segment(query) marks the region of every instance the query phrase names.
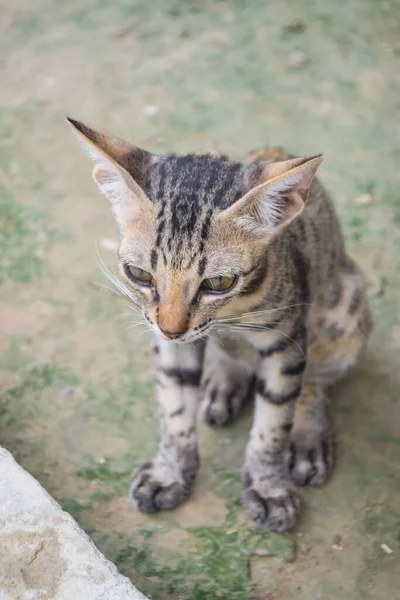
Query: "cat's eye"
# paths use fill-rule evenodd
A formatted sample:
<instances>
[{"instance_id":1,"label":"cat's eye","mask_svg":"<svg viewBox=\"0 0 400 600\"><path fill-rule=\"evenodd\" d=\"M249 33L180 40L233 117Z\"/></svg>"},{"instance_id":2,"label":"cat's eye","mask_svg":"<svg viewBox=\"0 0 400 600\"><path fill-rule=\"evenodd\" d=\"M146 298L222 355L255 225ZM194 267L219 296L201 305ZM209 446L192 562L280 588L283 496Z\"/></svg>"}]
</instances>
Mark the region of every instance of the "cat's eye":
<instances>
[{"instance_id":1,"label":"cat's eye","mask_svg":"<svg viewBox=\"0 0 400 600\"><path fill-rule=\"evenodd\" d=\"M238 279L236 275L231 275L229 276L218 276L206 279L202 282L201 287L204 291L215 293L223 293L228 291L233 288L236 283Z\"/></svg>"},{"instance_id":2,"label":"cat's eye","mask_svg":"<svg viewBox=\"0 0 400 600\"><path fill-rule=\"evenodd\" d=\"M124 264L124 270L127 276L132 280L137 283L141 285L149 286L153 285L153 276L148 272L138 267L130 265Z\"/></svg>"}]
</instances>

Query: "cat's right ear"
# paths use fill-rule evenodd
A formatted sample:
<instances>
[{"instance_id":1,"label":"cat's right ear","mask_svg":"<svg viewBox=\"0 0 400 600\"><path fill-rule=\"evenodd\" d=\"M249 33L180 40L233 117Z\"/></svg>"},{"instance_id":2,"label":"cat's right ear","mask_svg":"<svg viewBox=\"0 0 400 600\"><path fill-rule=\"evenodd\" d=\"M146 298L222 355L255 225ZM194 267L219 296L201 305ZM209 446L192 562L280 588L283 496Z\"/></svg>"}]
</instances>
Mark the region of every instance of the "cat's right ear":
<instances>
[{"instance_id":1,"label":"cat's right ear","mask_svg":"<svg viewBox=\"0 0 400 600\"><path fill-rule=\"evenodd\" d=\"M120 226L145 212L153 211L153 205L146 195L141 186L144 182L148 171L156 160L156 156L146 151L136 147L104 131L95 129L68 117L66 118L84 151L94 162L93 178L100 190L109 200L117 222Z\"/></svg>"},{"instance_id":2,"label":"cat's right ear","mask_svg":"<svg viewBox=\"0 0 400 600\"><path fill-rule=\"evenodd\" d=\"M298 158L272 163L266 163L258 174L258 184L225 210L220 213L219 218L228 222L232 220L254 233L263 236L267 234L272 235L288 224L301 213L304 208L314 176L323 159L322 154L309 158Z\"/></svg>"}]
</instances>

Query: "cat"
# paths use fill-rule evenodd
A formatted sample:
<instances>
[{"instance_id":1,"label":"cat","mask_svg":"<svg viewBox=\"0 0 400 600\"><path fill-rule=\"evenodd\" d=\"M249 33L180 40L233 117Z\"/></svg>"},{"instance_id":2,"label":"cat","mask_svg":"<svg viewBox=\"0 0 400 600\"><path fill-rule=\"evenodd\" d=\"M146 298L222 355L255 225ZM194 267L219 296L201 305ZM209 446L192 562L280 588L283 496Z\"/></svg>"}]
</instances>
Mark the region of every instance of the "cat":
<instances>
[{"instance_id":1,"label":"cat","mask_svg":"<svg viewBox=\"0 0 400 600\"><path fill-rule=\"evenodd\" d=\"M295 158L279 148L264 148L239 161L212 155L156 155L132 145L108 133L67 118L85 150L94 161L93 178L110 203L120 232L119 264L121 276L120 287L140 309L155 337L155 354L158 379L157 394L161 423L161 441L158 455L134 472L129 495L139 509L147 512L172 509L186 498L200 466L195 428L199 405L206 423L219 426L233 422L249 399L255 396L255 413L242 471L244 507L250 517L266 529L281 532L294 526L301 507L295 485L321 485L330 476L334 461L334 442L326 412L327 388L354 365L365 345L372 327L362 274L346 253L339 225L329 197L315 175L323 157ZM206 344L215 352L209 373L202 374Z\"/></svg>"}]
</instances>

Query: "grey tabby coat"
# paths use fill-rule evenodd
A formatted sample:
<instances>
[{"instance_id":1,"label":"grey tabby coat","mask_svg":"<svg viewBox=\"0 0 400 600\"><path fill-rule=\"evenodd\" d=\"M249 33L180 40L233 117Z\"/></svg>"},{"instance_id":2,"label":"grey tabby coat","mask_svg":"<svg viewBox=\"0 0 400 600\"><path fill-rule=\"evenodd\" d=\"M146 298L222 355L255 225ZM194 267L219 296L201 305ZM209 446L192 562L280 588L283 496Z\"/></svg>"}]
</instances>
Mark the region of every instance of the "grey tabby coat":
<instances>
[{"instance_id":1,"label":"grey tabby coat","mask_svg":"<svg viewBox=\"0 0 400 600\"><path fill-rule=\"evenodd\" d=\"M294 525L300 506L295 485L322 485L333 467L333 441L326 413L327 387L354 365L369 336L371 322L362 276L345 251L340 229L328 196L314 175L323 157L294 158L275 148L265 148L238 162L208 155L164 156L153 155L111 135L70 119L70 123L95 165L93 176L101 191L109 198L121 235L119 259L123 290L140 308L154 334L158 380L157 393L162 433L160 450L153 460L142 465L133 476L130 494L138 508L148 512L175 508L188 494L199 467L196 426L199 404L206 422L221 426L234 420L245 403L255 394L255 412L243 468L243 504L250 517L267 529L282 531ZM206 343L214 346L215 356L210 373L202 374Z\"/></svg>"}]
</instances>

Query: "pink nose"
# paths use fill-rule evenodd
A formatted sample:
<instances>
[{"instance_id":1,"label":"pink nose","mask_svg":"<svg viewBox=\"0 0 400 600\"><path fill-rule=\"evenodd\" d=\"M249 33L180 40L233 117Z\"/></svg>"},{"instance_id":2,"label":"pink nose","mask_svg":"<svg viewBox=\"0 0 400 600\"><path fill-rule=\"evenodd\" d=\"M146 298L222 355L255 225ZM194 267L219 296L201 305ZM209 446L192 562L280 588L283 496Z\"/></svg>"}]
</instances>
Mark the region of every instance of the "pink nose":
<instances>
[{"instance_id":1,"label":"pink nose","mask_svg":"<svg viewBox=\"0 0 400 600\"><path fill-rule=\"evenodd\" d=\"M171 340L176 339L182 336L185 332L186 331L170 331L164 330L161 328L160 327L161 332L167 337L171 339Z\"/></svg>"}]
</instances>

